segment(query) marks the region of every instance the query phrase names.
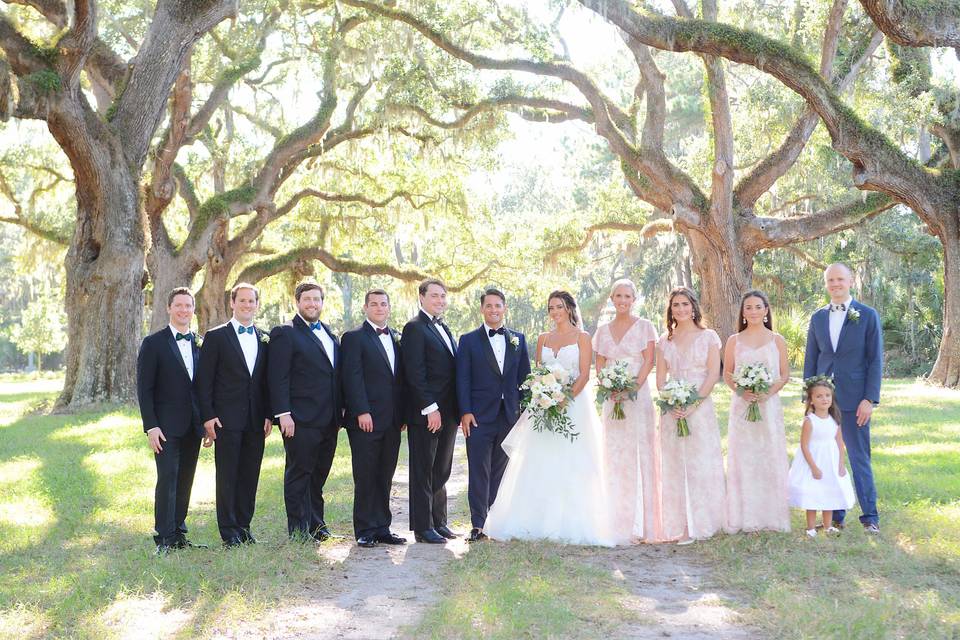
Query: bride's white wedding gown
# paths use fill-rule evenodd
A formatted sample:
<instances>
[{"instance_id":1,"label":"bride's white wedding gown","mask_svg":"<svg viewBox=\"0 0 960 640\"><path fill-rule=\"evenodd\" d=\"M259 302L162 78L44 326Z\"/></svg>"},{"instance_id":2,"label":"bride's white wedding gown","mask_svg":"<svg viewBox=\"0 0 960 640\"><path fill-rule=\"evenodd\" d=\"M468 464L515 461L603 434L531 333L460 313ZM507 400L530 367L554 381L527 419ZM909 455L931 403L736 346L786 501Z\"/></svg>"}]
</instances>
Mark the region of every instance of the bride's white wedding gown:
<instances>
[{"instance_id":1,"label":"bride's white wedding gown","mask_svg":"<svg viewBox=\"0 0 960 640\"><path fill-rule=\"evenodd\" d=\"M484 530L493 539L546 539L570 544L612 546L620 542L626 542L631 532L612 532L603 466L603 439L602 425L594 407L591 383L568 405L567 412L579 436L573 441L548 431L536 431L525 411L501 446L510 457L496 499L489 512ZM579 368L579 347L576 343L562 347L557 353L544 345L542 355L544 365L558 362L576 378Z\"/></svg>"}]
</instances>

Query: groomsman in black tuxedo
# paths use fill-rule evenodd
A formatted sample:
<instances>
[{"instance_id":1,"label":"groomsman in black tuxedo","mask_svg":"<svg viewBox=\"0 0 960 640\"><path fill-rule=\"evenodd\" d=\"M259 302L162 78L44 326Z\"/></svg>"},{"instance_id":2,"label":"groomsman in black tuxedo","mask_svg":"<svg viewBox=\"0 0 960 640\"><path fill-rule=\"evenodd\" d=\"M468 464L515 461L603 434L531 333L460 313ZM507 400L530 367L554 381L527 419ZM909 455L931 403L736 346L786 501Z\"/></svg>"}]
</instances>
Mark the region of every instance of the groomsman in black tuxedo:
<instances>
[{"instance_id":1,"label":"groomsman in black tuxedo","mask_svg":"<svg viewBox=\"0 0 960 640\"><path fill-rule=\"evenodd\" d=\"M157 478L155 493L155 541L158 556L173 550L195 545L187 541L185 521L203 433L192 381L199 358L199 350L190 326L195 306L194 297L188 288L180 287L172 290L168 296L169 325L146 337L142 342L137 361L137 391L144 432L155 455Z\"/></svg>"},{"instance_id":2,"label":"groomsman in black tuxedo","mask_svg":"<svg viewBox=\"0 0 960 640\"><path fill-rule=\"evenodd\" d=\"M447 495L445 485L451 473L454 447L460 417L456 398L456 341L442 318L447 302L445 285L437 279L427 279L419 285L420 312L404 326L402 337L404 373L407 392L407 414L409 453L410 526L418 542L440 544L457 537L447 526Z\"/></svg>"},{"instance_id":3,"label":"groomsman in black tuxedo","mask_svg":"<svg viewBox=\"0 0 960 640\"><path fill-rule=\"evenodd\" d=\"M253 325L253 319L259 307L259 292L252 284L240 283L231 289L230 302L233 316L229 322L208 331L204 337L196 380L197 394L207 439L215 443L217 523L224 545L230 547L256 542L249 528L255 509L256 495L265 441L272 429L272 421L266 384L269 336Z\"/></svg>"},{"instance_id":4,"label":"groomsman in black tuxedo","mask_svg":"<svg viewBox=\"0 0 960 640\"><path fill-rule=\"evenodd\" d=\"M390 315L390 301L387 292L380 288L366 292L364 306L365 322L359 327L344 334L342 338L343 382L346 410L346 422L352 455L353 474L355 486L353 519L356 540L360 547L375 547L378 543L393 544L406 544L406 539L391 532L390 491L399 453L401 433L406 427L403 409L403 380L400 334L386 325Z\"/></svg>"},{"instance_id":5,"label":"groomsman in black tuxedo","mask_svg":"<svg viewBox=\"0 0 960 640\"><path fill-rule=\"evenodd\" d=\"M288 533L292 539L324 541L334 536L325 524L323 489L334 459L342 416L339 343L328 326L319 320L324 300L324 291L319 284L306 282L296 286L295 296L298 312L289 323L272 328L269 386L272 408L279 421L286 453L284 480L284 497L288 523Z\"/></svg>"}]
</instances>

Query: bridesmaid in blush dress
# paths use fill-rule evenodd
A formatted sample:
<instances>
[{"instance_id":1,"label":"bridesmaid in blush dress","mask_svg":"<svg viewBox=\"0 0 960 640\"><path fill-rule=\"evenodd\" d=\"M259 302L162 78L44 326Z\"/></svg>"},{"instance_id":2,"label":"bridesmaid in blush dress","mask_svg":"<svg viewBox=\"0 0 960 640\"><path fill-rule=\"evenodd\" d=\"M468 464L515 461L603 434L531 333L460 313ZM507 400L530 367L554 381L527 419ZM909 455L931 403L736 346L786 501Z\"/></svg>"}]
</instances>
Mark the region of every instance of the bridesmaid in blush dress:
<instances>
[{"instance_id":1,"label":"bridesmaid in blush dress","mask_svg":"<svg viewBox=\"0 0 960 640\"><path fill-rule=\"evenodd\" d=\"M730 407L728 426L727 493L726 511L728 532L769 530L786 532L790 530L790 516L788 504L788 464L783 411L779 393L789 380L789 368L785 339L773 331L772 312L766 295L753 289L742 296L739 319L739 332L728 339L725 349L724 366L724 381L734 392ZM762 363L772 375L773 382L768 392L759 395L746 391L738 391L734 379L736 367L748 363ZM746 419L750 403L758 400L761 418L758 423Z\"/></svg>"},{"instance_id":2,"label":"bridesmaid in blush dress","mask_svg":"<svg viewBox=\"0 0 960 640\"><path fill-rule=\"evenodd\" d=\"M660 337L657 346L657 388L662 389L668 379L680 379L698 386L699 401L695 405L663 414L660 421L662 521L664 539L684 544L711 537L723 528L725 519L725 482L720 437L715 409L710 394L720 376L720 338L715 332L702 326L702 314L695 294L684 286L671 291L666 312L667 332ZM677 436L677 419L681 417L687 417L690 434L684 437Z\"/></svg>"},{"instance_id":3,"label":"bridesmaid in blush dress","mask_svg":"<svg viewBox=\"0 0 960 640\"><path fill-rule=\"evenodd\" d=\"M656 418L647 379L654 366L654 355L657 333L651 321L630 314L638 295L635 284L628 278L613 283L610 298L616 309L616 316L611 322L599 327L593 339L597 372L618 360L628 362L631 373L637 378L638 393L635 400L623 399L625 419L619 420L612 418L613 399L606 401L602 412L605 440L605 461L614 530L619 534L629 535L644 542L656 542L662 539L659 502L659 444L656 431Z\"/></svg>"}]
</instances>

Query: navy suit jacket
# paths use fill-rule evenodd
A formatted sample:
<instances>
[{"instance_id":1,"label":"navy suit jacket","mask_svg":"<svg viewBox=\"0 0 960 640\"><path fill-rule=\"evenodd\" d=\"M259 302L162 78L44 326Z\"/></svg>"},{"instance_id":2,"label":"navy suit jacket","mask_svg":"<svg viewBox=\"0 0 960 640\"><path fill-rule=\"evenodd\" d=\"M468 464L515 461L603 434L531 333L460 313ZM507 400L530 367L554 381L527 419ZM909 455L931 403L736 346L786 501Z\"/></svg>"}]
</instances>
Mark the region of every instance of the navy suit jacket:
<instances>
[{"instance_id":1,"label":"navy suit jacket","mask_svg":"<svg viewBox=\"0 0 960 640\"><path fill-rule=\"evenodd\" d=\"M501 373L488 337L486 327L482 325L477 329L461 336L456 360L457 372L457 395L461 416L472 412L479 425L495 421L498 415L502 397L508 423L511 427L517 420L520 413L520 386L530 372L530 363L524 335L507 329L503 373ZM516 337L518 341L516 348L511 344L510 337Z\"/></svg>"},{"instance_id":2,"label":"navy suit jacket","mask_svg":"<svg viewBox=\"0 0 960 640\"><path fill-rule=\"evenodd\" d=\"M832 375L836 389L836 401L842 411L854 411L863 399L879 404L883 361L882 328L877 311L855 300L849 306L860 313L859 321L853 321L848 314L844 321L835 352L832 345L829 332L829 305L814 313L809 324L804 362L804 378L820 375Z\"/></svg>"}]
</instances>

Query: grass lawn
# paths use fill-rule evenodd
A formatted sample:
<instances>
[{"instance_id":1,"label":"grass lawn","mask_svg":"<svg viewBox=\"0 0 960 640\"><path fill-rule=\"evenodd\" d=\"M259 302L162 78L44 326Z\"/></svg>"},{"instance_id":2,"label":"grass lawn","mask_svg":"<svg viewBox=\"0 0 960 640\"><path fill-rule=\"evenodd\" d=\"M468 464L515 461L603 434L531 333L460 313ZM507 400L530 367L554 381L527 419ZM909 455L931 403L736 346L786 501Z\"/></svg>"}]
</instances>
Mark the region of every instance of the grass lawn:
<instances>
[{"instance_id":1,"label":"grass lawn","mask_svg":"<svg viewBox=\"0 0 960 640\"><path fill-rule=\"evenodd\" d=\"M134 409L106 409L70 417L32 413L32 408L54 397L61 380L0 377L0 638L65 637L137 637L157 628L166 617L177 617L180 637L205 637L224 630L228 620L255 620L273 609L290 586L308 583L320 589L343 578L325 558L286 541L282 496L283 451L276 434L268 440L253 531L261 543L237 552L188 550L159 560L153 556L151 542L154 465ZM856 528L856 507L841 539L803 540L798 512L794 533L723 537L687 548L688 555L705 559L715 567L714 579L746 597L739 605L748 620L773 637L902 638L958 638L960 626L960 392L932 389L907 380L888 380L873 428L874 464L880 499L882 537L869 539ZM562 546L513 544L483 545L443 568L438 600L407 631L413 637L617 637L617 624L631 616L618 602L625 586L607 573L585 563L584 553L568 553ZM191 510L191 539L216 543L212 450L202 450ZM328 520L338 532L349 533L352 490L347 442L343 436L329 483ZM799 437L800 402L787 402L788 445L793 452ZM454 507L460 531L466 530L464 494ZM788 398L799 397L796 383L784 391ZM717 394L724 417L729 395Z\"/></svg>"}]
</instances>

